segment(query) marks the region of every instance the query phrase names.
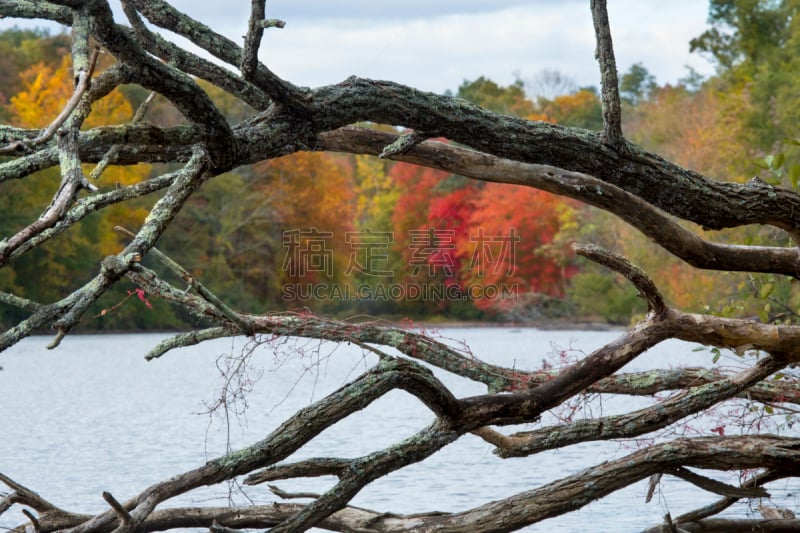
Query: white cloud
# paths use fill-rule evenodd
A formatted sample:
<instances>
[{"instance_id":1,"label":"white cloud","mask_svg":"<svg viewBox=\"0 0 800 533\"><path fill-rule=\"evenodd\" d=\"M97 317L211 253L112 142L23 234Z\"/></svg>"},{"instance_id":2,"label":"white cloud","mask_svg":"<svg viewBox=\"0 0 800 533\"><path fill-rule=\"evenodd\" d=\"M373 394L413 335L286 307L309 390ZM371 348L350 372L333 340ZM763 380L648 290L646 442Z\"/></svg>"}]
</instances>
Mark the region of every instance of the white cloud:
<instances>
[{"instance_id":1,"label":"white cloud","mask_svg":"<svg viewBox=\"0 0 800 533\"><path fill-rule=\"evenodd\" d=\"M340 81L352 74L368 77L390 79L426 90L441 92L447 89L455 90L464 79L474 79L482 74L505 84L513 81L514 73L531 74L545 67L558 68L569 75L578 75L570 57L583 52L583 62L593 66L591 23L587 17L583 24L585 32L577 32L578 38L573 38L558 29L573 23L556 9L537 11L526 8L512 8L491 13L444 15L436 17L386 21L364 19L347 25L331 20L298 21L296 25L270 34L264 43L262 59L279 73L301 84L312 86Z\"/></svg>"},{"instance_id":2,"label":"white cloud","mask_svg":"<svg viewBox=\"0 0 800 533\"><path fill-rule=\"evenodd\" d=\"M513 82L516 74L529 79L545 68L557 70L574 79L580 86L600 84L598 70L594 57L595 44L590 13L586 2L543 2L539 1L488 12L473 12L427 16L422 9L416 17L392 18L366 18L332 19L313 16L288 21L285 30L270 32L261 58L281 75L302 85L314 86L341 81L350 75L392 80L435 92L456 89L463 80L472 80L482 75L504 84ZM684 65L688 63L709 74L712 70L703 59L688 53L688 40L703 31L705 24L705 8L695 1L678 0L667 6L636 0L612 1L611 22L616 44L619 70L623 72L636 62L642 62L662 82L674 82L685 74Z\"/></svg>"},{"instance_id":3,"label":"white cloud","mask_svg":"<svg viewBox=\"0 0 800 533\"><path fill-rule=\"evenodd\" d=\"M285 19L287 28L266 31L260 57L272 70L295 84L313 86L338 82L353 75L396 81L434 92L456 90L463 81L485 76L505 85L514 81L515 73L526 80L547 67L573 78L580 86L600 84L594 56L595 45L588 2L584 0L368 0L270 0L267 4L267 16ZM610 0L609 8L619 70L623 72L635 62L643 62L660 83L674 82L685 74L684 64L689 64L708 74L712 69L702 58L688 53L688 41L704 30L708 4L694 0L674 0L668 3L651 0ZM249 1L237 0L222 3L215 1L177 0L173 4L235 41L241 43L249 15ZM2 20L0 29L23 22ZM125 22L117 8L119 22Z\"/></svg>"},{"instance_id":4,"label":"white cloud","mask_svg":"<svg viewBox=\"0 0 800 533\"><path fill-rule=\"evenodd\" d=\"M701 55L689 53L689 41L704 31L706 27L707 6L705 2L694 2L686 0L664 3L656 7L647 2L628 0L619 2L611 2L609 7L618 65L624 70L631 64L641 61L656 76L659 83L673 83L686 74L685 65L689 65L701 72L708 74L714 73L711 66ZM619 21L614 25L615 17Z\"/></svg>"},{"instance_id":5,"label":"white cloud","mask_svg":"<svg viewBox=\"0 0 800 533\"><path fill-rule=\"evenodd\" d=\"M266 5L268 17L274 17L288 20L301 18L306 20L339 18L381 20L399 20L455 14L482 13L502 10L510 7L531 5L542 6L553 4L584 3L584 0L485 0L326 0L270 0ZM172 3L182 9L194 11L200 19L215 20L220 14L219 4L214 2L199 2L195 0L178 0ZM249 11L249 2L239 0L245 11Z\"/></svg>"}]
</instances>

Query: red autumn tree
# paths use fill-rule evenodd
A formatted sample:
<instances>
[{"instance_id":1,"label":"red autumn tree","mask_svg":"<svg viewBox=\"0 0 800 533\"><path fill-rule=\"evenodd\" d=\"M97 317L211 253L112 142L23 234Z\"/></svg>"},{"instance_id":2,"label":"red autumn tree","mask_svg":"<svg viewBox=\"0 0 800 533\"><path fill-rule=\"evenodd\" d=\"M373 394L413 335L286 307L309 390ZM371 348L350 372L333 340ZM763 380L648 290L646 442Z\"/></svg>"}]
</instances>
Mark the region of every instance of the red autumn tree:
<instances>
[{"instance_id":1,"label":"red autumn tree","mask_svg":"<svg viewBox=\"0 0 800 533\"><path fill-rule=\"evenodd\" d=\"M574 267L567 263L567 251L564 244L554 241L561 228L563 219L572 209L570 205L554 195L534 189L523 189L505 184L489 183L482 188L474 201L475 207L467 221L468 237L459 243L460 256L469 258L462 273L464 285L497 286L502 283L516 288L521 293L538 293L558 297L564 296L565 282L574 272ZM487 308L499 304L489 293L475 302L479 307Z\"/></svg>"}]
</instances>

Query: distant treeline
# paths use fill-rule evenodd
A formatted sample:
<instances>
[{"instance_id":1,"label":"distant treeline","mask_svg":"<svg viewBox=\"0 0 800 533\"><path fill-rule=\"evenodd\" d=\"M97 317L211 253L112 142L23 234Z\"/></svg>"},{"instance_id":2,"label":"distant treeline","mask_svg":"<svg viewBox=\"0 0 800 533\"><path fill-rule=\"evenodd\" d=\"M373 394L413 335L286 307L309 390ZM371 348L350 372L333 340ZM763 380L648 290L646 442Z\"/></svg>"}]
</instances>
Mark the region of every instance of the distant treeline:
<instances>
[{"instance_id":1,"label":"distant treeline","mask_svg":"<svg viewBox=\"0 0 800 533\"><path fill-rule=\"evenodd\" d=\"M657 248L630 227L597 210L531 188L475 181L461 176L365 156L305 152L239 169L209 181L189 202L157 246L235 307L254 312L293 309L345 316L368 315L394 318L536 320L555 318L623 322L644 309L633 288L614 275L577 259L570 251L572 241L592 242L623 253L650 273L673 304L689 310L709 308L722 314L760 314L764 320L793 320L800 300L796 286L783 278L699 272ZM660 87L642 64L634 64L621 78L625 131L630 139L678 163L718 179L743 182L760 173L762 179L794 188L800 175L795 145L781 142L796 136L797 69L784 66L799 61L797 23L787 20L778 33L758 34L756 22L720 17L691 46L716 58L720 73L706 80L691 72L677 85ZM132 206L113 207L89 217L55 243L36 248L0 271L0 290L15 292L40 303L51 302L96 274L101 258L119 251L126 239L112 227L138 228L158 195L154 195ZM39 128L50 122L72 92L69 36L15 29L0 34L0 116L18 127ZM579 88L553 70L503 88L485 78L464 82L454 94L499 113L595 130L602 126L600 101L595 87ZM145 294L132 283L105 295L82 329L179 329L195 319L178 314L155 294ZM33 176L0 184L0 236L9 237L37 219L60 183L57 167ZM123 86L95 105L85 127L127 122L148 94L139 86ZM169 170L156 164L109 168L95 183L102 190L144 181ZM724 242L791 244L790 237L772 229L748 228L711 236ZM213 86L200 83L234 124L254 111ZM164 126L185 120L166 100L155 98L144 120ZM0 327L7 327L25 317L27 312L0 304ZM740 298L743 293L761 295L759 305L745 307ZM149 257L144 263L181 285ZM98 72L110 66L114 58L103 54ZM734 33L727 40L719 29ZM773 17L782 4L766 14Z\"/></svg>"}]
</instances>

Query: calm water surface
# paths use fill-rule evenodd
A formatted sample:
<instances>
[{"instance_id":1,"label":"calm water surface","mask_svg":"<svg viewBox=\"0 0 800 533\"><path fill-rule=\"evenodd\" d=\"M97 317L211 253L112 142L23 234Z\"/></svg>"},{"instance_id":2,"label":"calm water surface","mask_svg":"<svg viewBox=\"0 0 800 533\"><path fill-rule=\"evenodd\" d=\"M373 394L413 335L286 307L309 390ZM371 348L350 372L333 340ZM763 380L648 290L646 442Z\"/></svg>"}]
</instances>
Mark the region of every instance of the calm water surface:
<instances>
[{"instance_id":1,"label":"calm water surface","mask_svg":"<svg viewBox=\"0 0 800 533\"><path fill-rule=\"evenodd\" d=\"M100 495L105 490L124 501L155 482L196 467L225 452L227 443L236 448L258 441L298 409L324 396L363 372L376 358L357 348L302 340L257 348L251 358L249 376L255 379L244 414L230 419L204 414L219 394L224 382L220 371L226 356L241 354L243 341L222 340L168 353L162 359L146 363L142 356L166 335L68 336L54 352L44 349L50 338L30 338L0 355L0 391L2 395L0 471L67 510L94 513L108 508ZM469 435L427 460L376 481L355 498L353 505L391 512L458 511L521 492L633 451L633 445L590 443L522 459L499 460L484 441ZM639 483L568 515L530 526L524 531L637 531L660 522L666 511L676 516L717 499L682 482L668 477L658 498L645 505L646 482ZM320 456L359 456L393 443L429 425L432 416L417 400L402 392L392 392L366 409L331 428L299 451L292 459ZM548 331L500 328L447 328L439 333L455 342L465 341L477 357L491 362L523 369L537 368L564 347L588 353L617 335L613 332ZM656 347L624 370L671 366L708 364L711 354L691 351L694 346L671 341ZM228 490L217 487L195 492L172 501L168 505L226 505ZM334 478L276 482L282 490L322 492L334 484ZM772 485L773 503L795 509L800 487L782 482ZM483 386L439 373L458 396L485 393ZM594 414L610 414L631 405L631 399L610 399L589 407ZM247 497L260 504L276 500L266 488L247 487ZM0 528L14 526L26 520L17 509L0 518ZM752 514L744 503L727 514L741 516ZM234 500L241 503L245 497L233 493Z\"/></svg>"}]
</instances>

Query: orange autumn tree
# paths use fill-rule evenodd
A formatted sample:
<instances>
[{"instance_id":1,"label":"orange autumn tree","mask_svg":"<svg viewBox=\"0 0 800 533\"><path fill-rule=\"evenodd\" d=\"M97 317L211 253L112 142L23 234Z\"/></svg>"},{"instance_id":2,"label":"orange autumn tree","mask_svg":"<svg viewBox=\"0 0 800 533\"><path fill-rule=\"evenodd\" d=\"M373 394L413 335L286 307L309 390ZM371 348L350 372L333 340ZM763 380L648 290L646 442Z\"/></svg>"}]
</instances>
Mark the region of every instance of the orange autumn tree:
<instances>
[{"instance_id":1,"label":"orange autumn tree","mask_svg":"<svg viewBox=\"0 0 800 533\"><path fill-rule=\"evenodd\" d=\"M274 248L275 253L268 267L273 273L266 273L263 268L248 271L249 284L258 292L258 277L266 278L276 272L282 286L281 301L314 308L315 302L326 308L339 306L349 294L332 292L340 290L347 291L349 267L358 258L351 255L354 250L348 241L348 235L354 231L352 217L344 216L353 212L355 203L353 162L347 157L311 152L299 152L293 155L266 161L254 166L255 176L249 187L248 195L257 198L265 215L257 221L262 237L249 243L251 248L257 248L259 240ZM240 259L247 262L248 253L243 253ZM276 241L281 243L280 247L273 246ZM274 300L274 295L262 295ZM315 284L321 288L312 289Z\"/></svg>"},{"instance_id":2,"label":"orange autumn tree","mask_svg":"<svg viewBox=\"0 0 800 533\"><path fill-rule=\"evenodd\" d=\"M640 102L630 111L626 124L632 138L647 148L690 169L712 176L745 183L757 173L754 163L758 154L752 147L748 138L748 126L745 119L752 107L748 93L744 88L722 87L713 83L707 83L696 91L681 85L654 88L647 99ZM636 232L628 231L621 251L651 272L669 298L681 307L698 311L709 308L718 311L728 308L731 302L739 301L741 293L752 292L753 282L758 293L760 282L758 277L696 269L661 249L643 253L647 239ZM717 232L713 239L722 242L743 242L759 243L774 242L779 236L767 227L753 227ZM698 226L686 223L686 227L700 235L707 233ZM763 302L758 307L739 310L756 315ZM791 290L787 282L783 296L788 300Z\"/></svg>"}]
</instances>

